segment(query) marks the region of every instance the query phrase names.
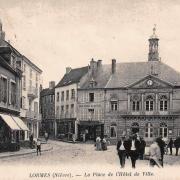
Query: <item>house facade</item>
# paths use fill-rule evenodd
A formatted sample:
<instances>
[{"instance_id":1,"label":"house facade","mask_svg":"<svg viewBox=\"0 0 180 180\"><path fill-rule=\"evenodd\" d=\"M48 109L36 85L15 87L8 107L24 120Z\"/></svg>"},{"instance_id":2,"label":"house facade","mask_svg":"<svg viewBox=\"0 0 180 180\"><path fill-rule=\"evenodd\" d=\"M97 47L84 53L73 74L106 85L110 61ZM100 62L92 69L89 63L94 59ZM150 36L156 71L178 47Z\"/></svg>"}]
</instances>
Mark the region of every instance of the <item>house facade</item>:
<instances>
[{"instance_id":1,"label":"house facade","mask_svg":"<svg viewBox=\"0 0 180 180\"><path fill-rule=\"evenodd\" d=\"M103 65L101 60L95 61L93 58L90 62L90 66L89 67L88 72L81 80L79 84L78 91L77 118L78 130L77 128L78 134L78 139L81 141L84 133L86 137L86 140L95 140L97 136L104 136L105 112L105 90L104 88L108 81L111 75L111 69L109 65Z\"/></svg>"},{"instance_id":2,"label":"house facade","mask_svg":"<svg viewBox=\"0 0 180 180\"><path fill-rule=\"evenodd\" d=\"M21 83L22 73L21 69L19 65L21 60L21 58L18 53L17 53L12 49L9 47L0 46L0 151L10 151L19 150L20 146L20 144L24 142L25 138L25 134L29 131L28 127L25 124L20 118L21 98Z\"/></svg>"},{"instance_id":3,"label":"house facade","mask_svg":"<svg viewBox=\"0 0 180 180\"><path fill-rule=\"evenodd\" d=\"M55 135L55 83L56 82L53 81L49 82L49 88L43 89L40 93L40 111L42 115L42 133L43 135L46 131L48 133L50 137L54 137Z\"/></svg>"},{"instance_id":4,"label":"house facade","mask_svg":"<svg viewBox=\"0 0 180 180\"><path fill-rule=\"evenodd\" d=\"M72 139L72 138L73 133L76 137L74 138L77 138L77 121L76 123L77 117L77 91L81 78L87 73L88 69L88 67L84 67L75 69L71 69L70 67L66 68L66 73L57 85L56 84L55 91L55 111L56 121L55 132L55 136L59 138Z\"/></svg>"}]
</instances>

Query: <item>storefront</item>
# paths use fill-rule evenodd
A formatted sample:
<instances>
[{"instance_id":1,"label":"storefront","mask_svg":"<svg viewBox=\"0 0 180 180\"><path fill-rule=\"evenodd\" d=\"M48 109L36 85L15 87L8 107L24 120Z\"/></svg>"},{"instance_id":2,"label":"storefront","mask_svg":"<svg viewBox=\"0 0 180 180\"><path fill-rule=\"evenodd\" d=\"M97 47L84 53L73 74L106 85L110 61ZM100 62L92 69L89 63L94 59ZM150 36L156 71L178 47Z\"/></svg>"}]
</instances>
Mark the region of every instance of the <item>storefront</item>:
<instances>
[{"instance_id":1,"label":"storefront","mask_svg":"<svg viewBox=\"0 0 180 180\"><path fill-rule=\"evenodd\" d=\"M72 140L72 136L75 132L75 121L76 119L74 118L72 119L62 119L58 121L57 122L57 137L60 139L65 139Z\"/></svg>"},{"instance_id":2,"label":"storefront","mask_svg":"<svg viewBox=\"0 0 180 180\"><path fill-rule=\"evenodd\" d=\"M5 114L0 114L0 151L9 151L19 150L20 148L20 142L25 140L24 139L25 131L29 131L29 129L27 127L19 117L9 115Z\"/></svg>"},{"instance_id":3,"label":"storefront","mask_svg":"<svg viewBox=\"0 0 180 180\"><path fill-rule=\"evenodd\" d=\"M95 141L97 136L102 137L104 136L104 124L99 121L79 121L78 128L78 139L82 141L83 139L83 134L85 134L86 140L93 140Z\"/></svg>"}]
</instances>

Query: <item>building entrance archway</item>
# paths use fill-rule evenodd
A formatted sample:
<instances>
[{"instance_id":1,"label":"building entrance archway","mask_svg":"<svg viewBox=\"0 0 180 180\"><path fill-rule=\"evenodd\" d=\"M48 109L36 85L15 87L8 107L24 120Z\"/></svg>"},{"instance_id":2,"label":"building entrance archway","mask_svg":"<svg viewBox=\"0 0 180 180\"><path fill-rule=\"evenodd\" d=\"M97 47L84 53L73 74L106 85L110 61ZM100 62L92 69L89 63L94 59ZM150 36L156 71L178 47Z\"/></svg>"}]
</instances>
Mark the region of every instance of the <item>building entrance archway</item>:
<instances>
[{"instance_id":1,"label":"building entrance archway","mask_svg":"<svg viewBox=\"0 0 180 180\"><path fill-rule=\"evenodd\" d=\"M136 122L134 122L133 124L132 122L131 129L132 134L140 133L139 132L139 124Z\"/></svg>"}]
</instances>

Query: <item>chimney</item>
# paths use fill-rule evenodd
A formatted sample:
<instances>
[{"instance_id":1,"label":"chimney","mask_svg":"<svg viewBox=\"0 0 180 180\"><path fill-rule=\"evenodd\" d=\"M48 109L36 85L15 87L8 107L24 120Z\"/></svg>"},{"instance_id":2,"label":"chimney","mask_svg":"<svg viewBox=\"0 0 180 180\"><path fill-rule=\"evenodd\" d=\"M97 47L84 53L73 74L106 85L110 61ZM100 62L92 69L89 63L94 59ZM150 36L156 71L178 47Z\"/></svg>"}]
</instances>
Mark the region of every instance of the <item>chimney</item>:
<instances>
[{"instance_id":1,"label":"chimney","mask_svg":"<svg viewBox=\"0 0 180 180\"><path fill-rule=\"evenodd\" d=\"M49 89L53 89L55 86L55 81L50 81L49 84Z\"/></svg>"},{"instance_id":2,"label":"chimney","mask_svg":"<svg viewBox=\"0 0 180 180\"><path fill-rule=\"evenodd\" d=\"M93 57L90 62L90 69L94 69L95 67L96 61L94 61Z\"/></svg>"},{"instance_id":3,"label":"chimney","mask_svg":"<svg viewBox=\"0 0 180 180\"><path fill-rule=\"evenodd\" d=\"M71 71L71 67L66 67L66 74L67 74Z\"/></svg>"},{"instance_id":4,"label":"chimney","mask_svg":"<svg viewBox=\"0 0 180 180\"><path fill-rule=\"evenodd\" d=\"M0 22L0 45L2 45L2 44L5 39L5 32L3 31L1 19Z\"/></svg>"},{"instance_id":5,"label":"chimney","mask_svg":"<svg viewBox=\"0 0 180 180\"><path fill-rule=\"evenodd\" d=\"M96 73L97 67L97 63L98 62L94 61L93 57L92 60L90 62L90 71L92 76L94 76Z\"/></svg>"},{"instance_id":6,"label":"chimney","mask_svg":"<svg viewBox=\"0 0 180 180\"><path fill-rule=\"evenodd\" d=\"M112 59L112 74L115 74L116 70L116 59Z\"/></svg>"},{"instance_id":7,"label":"chimney","mask_svg":"<svg viewBox=\"0 0 180 180\"><path fill-rule=\"evenodd\" d=\"M97 63L97 69L100 69L102 66L102 60L98 60Z\"/></svg>"}]
</instances>

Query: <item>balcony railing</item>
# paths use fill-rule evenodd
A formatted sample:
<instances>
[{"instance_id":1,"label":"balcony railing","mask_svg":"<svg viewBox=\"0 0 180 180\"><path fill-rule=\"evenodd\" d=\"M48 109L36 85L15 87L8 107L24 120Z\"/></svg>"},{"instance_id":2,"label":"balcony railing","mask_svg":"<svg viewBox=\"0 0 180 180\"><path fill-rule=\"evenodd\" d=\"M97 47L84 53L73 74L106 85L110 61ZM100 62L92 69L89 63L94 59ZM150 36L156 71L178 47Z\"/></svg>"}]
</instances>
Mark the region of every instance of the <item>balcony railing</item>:
<instances>
[{"instance_id":1,"label":"balcony railing","mask_svg":"<svg viewBox=\"0 0 180 180\"><path fill-rule=\"evenodd\" d=\"M26 117L29 119L36 120L40 121L42 119L42 115L36 112L32 111L26 111Z\"/></svg>"},{"instance_id":2,"label":"balcony railing","mask_svg":"<svg viewBox=\"0 0 180 180\"><path fill-rule=\"evenodd\" d=\"M28 86L28 97L33 98L33 99L38 97L38 88L30 86L29 88Z\"/></svg>"}]
</instances>

